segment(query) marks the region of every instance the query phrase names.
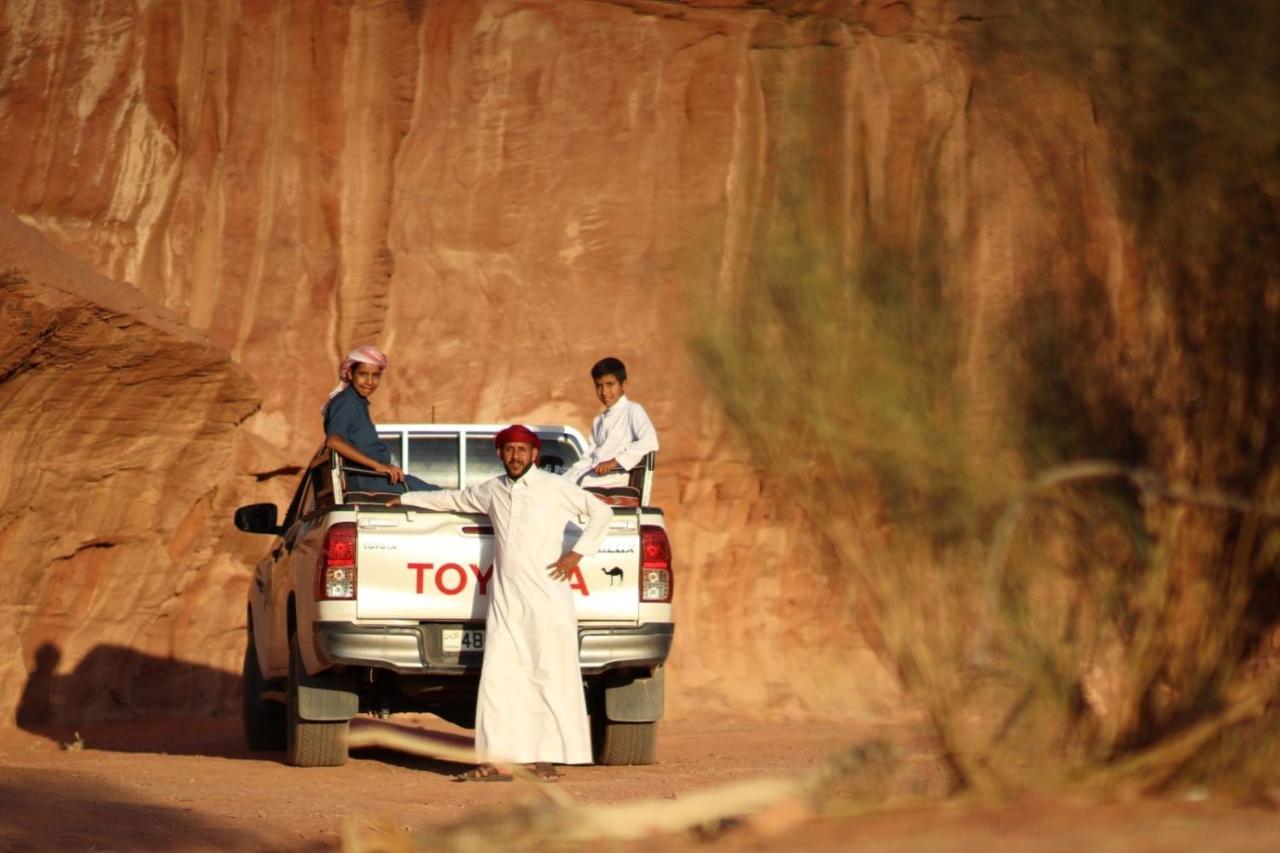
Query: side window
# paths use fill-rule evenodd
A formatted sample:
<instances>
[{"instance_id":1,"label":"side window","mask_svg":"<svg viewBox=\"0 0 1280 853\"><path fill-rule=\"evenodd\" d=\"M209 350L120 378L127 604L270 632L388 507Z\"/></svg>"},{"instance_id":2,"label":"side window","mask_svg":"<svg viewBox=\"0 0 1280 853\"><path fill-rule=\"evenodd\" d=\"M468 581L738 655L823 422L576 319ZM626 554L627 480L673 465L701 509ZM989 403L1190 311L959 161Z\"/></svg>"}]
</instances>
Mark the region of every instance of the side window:
<instances>
[{"instance_id":1,"label":"side window","mask_svg":"<svg viewBox=\"0 0 1280 853\"><path fill-rule=\"evenodd\" d=\"M334 493L332 479L332 467L329 463L317 465L311 469L309 480L309 487L302 498L308 507L303 514L312 512L318 507L329 507L334 505Z\"/></svg>"},{"instance_id":2,"label":"side window","mask_svg":"<svg viewBox=\"0 0 1280 853\"><path fill-rule=\"evenodd\" d=\"M303 504L311 504L313 491L311 484L316 469L312 468L302 478L281 524L284 530L288 530L304 512L302 508Z\"/></svg>"},{"instance_id":3,"label":"side window","mask_svg":"<svg viewBox=\"0 0 1280 853\"><path fill-rule=\"evenodd\" d=\"M458 441L456 435L410 435L408 442L408 463L404 470L430 484L447 489L458 488L459 474Z\"/></svg>"},{"instance_id":4,"label":"side window","mask_svg":"<svg viewBox=\"0 0 1280 853\"><path fill-rule=\"evenodd\" d=\"M307 477L300 492L297 504L298 517L304 517L309 515L315 511L316 503L315 477L314 472L318 470L326 470L322 468L320 469L312 469L314 476Z\"/></svg>"}]
</instances>

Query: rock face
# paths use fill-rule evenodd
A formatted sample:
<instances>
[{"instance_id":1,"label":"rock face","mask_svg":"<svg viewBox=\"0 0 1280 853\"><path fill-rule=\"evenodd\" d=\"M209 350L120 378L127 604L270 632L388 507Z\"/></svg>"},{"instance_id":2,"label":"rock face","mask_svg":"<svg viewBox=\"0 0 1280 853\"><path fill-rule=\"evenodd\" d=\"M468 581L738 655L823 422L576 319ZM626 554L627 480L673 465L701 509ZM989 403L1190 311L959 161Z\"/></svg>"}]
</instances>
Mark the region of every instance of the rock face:
<instances>
[{"instance_id":1,"label":"rock face","mask_svg":"<svg viewBox=\"0 0 1280 853\"><path fill-rule=\"evenodd\" d=\"M151 705L198 709L234 697L234 684L223 683L214 696L202 692L216 683L195 664L227 629L225 616L207 618L243 586L242 569L217 553L218 524L227 513L234 482L223 475L232 457L235 430L258 406L253 382L220 350L128 286L106 279L54 247L7 211L0 211L0 318L5 330L0 356L0 396L6 416L0 428L0 559L7 568L1 591L0 688L6 720L45 722L61 713L102 714L116 706ZM91 658L100 664L76 667Z\"/></svg>"},{"instance_id":2,"label":"rock face","mask_svg":"<svg viewBox=\"0 0 1280 853\"><path fill-rule=\"evenodd\" d=\"M961 14L940 3L485 0L255 3L1 0L0 18L0 201L80 264L58 255L4 221L7 330L31 320L16 339L6 330L0 388L7 410L31 414L5 426L1 548L20 580L0 593L9 632L0 634L0 684L5 698L47 683L31 710L72 716L82 697L70 690L96 647L116 648L101 678L121 688L151 659L182 661L191 691L216 705L235 693L247 572L266 542L231 530L229 508L252 499L285 499L292 479L280 475L321 441L319 408L343 351L370 342L389 351L392 366L373 406L375 418L410 420L572 422L585 429L596 409L586 371L596 358L613 353L629 363L632 396L646 405L662 436L656 502L667 508L677 556L678 643L671 671L670 711L871 716L900 710L892 681L861 638L852 616L831 608L832 584L802 522L753 467L704 385L686 343L701 314L737 285L758 223L792 203L777 170L785 152L808 149L806 179L819 226L853 249L867 232L919 238L922 205L935 206L974 307L976 338L1009 289L1035 271L1050 230L1008 121L973 88L976 78L948 29ZM1113 264L1119 243L1099 240L1097 265Z\"/></svg>"}]
</instances>

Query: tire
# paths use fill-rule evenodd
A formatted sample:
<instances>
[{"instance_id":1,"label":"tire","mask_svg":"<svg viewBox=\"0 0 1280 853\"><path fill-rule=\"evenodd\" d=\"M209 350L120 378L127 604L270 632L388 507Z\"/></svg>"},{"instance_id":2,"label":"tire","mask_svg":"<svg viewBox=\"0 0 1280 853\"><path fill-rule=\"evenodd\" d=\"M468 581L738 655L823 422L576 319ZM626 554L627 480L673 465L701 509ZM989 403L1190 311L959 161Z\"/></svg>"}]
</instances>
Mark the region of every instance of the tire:
<instances>
[{"instance_id":1,"label":"tire","mask_svg":"<svg viewBox=\"0 0 1280 853\"><path fill-rule=\"evenodd\" d=\"M346 762L348 755L347 737L349 729L349 720L316 722L301 719L298 708L298 693L299 675L304 673L296 634L291 637L288 685L286 695L287 732L286 759L288 764L299 767L341 766Z\"/></svg>"},{"instance_id":2,"label":"tire","mask_svg":"<svg viewBox=\"0 0 1280 853\"><path fill-rule=\"evenodd\" d=\"M263 698L263 694L271 685L263 675L258 664L254 634L250 624L242 670L242 717L245 739L249 749L256 751L278 751L286 748L285 707L278 702Z\"/></svg>"},{"instance_id":3,"label":"tire","mask_svg":"<svg viewBox=\"0 0 1280 853\"><path fill-rule=\"evenodd\" d=\"M648 765L656 762L656 740L657 722L631 723L608 721L601 712L592 717L592 737L595 763L599 765Z\"/></svg>"}]
</instances>

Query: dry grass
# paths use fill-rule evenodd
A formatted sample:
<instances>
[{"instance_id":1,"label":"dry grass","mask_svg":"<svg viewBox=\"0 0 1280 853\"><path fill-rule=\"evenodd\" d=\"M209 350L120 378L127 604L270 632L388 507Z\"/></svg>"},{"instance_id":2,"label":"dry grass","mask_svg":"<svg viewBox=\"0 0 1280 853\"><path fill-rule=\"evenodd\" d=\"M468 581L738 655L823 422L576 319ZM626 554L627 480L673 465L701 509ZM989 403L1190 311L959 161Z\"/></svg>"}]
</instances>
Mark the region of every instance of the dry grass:
<instances>
[{"instance_id":1,"label":"dry grass","mask_svg":"<svg viewBox=\"0 0 1280 853\"><path fill-rule=\"evenodd\" d=\"M804 199L814 171L806 153L779 149L776 167L780 202L759 215L744 278L735 294L705 312L697 347L702 364L763 468L794 497L829 548L869 637L931 717L953 767L957 788L989 792L1060 782L1102 782L1145 790L1191 783L1256 790L1280 776L1276 755L1277 684L1272 652L1280 616L1280 532L1275 515L1280 468L1280 70L1275 49L1280 14L1245 3L1105 3L1048 0L983 27L976 68L1015 69L1007 84L984 78L1015 112L1029 100L1012 88L1059 77L1089 96L1113 149L1098 169L1119 201L1137 263L1123 304L1108 298L1082 261L1089 228L1074 176L1043 168L1058 137L1040 113L1012 116L1030 173L1042 177L1062 223L1051 276L996 330L1005 354L962 382L958 366L966 362L966 281L949 278L957 247L870 240L852 260L825 235ZM1001 397L998 407L976 405L974 388Z\"/></svg>"},{"instance_id":2,"label":"dry grass","mask_svg":"<svg viewBox=\"0 0 1280 853\"><path fill-rule=\"evenodd\" d=\"M1264 610L1275 577L1276 509L1255 498L1262 484L1242 493L1192 487L1150 467L1163 461L1144 454L1117 462L1063 464L1027 484L1016 473L1059 451L1041 446L1030 454L1031 433L986 422L971 434L945 336L951 333L935 315L924 328L915 312L861 298L860 282L823 277L788 259L784 278L795 285L788 303L762 300L701 340L703 357L763 466L790 491L832 551L870 638L932 719L953 767L957 787L991 792L1056 780L1125 776L1143 790L1194 777L1231 728L1256 724L1273 710L1277 681L1264 667L1250 666L1275 628L1276 612ZM893 287L914 288L912 276L898 272ZM882 267L876 287L895 280L895 270ZM1059 430L1072 411L1053 411ZM1017 451L1019 464L1000 465Z\"/></svg>"}]
</instances>

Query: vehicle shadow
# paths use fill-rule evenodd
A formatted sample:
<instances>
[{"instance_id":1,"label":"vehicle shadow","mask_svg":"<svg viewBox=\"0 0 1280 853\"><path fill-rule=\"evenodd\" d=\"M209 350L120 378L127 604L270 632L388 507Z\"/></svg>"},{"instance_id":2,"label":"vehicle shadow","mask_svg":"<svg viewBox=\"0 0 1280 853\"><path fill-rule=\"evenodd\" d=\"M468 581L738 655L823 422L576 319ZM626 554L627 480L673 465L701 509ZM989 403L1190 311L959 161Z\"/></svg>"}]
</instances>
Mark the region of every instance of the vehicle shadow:
<instances>
[{"instance_id":1,"label":"vehicle shadow","mask_svg":"<svg viewBox=\"0 0 1280 853\"><path fill-rule=\"evenodd\" d=\"M15 721L20 729L66 744L80 739L90 748L129 752L158 752L229 757L248 754L240 735L237 713L241 676L200 664L149 655L130 648L99 644L67 674L57 671L63 655L57 646L47 642L36 651L34 669L30 672L16 707Z\"/></svg>"},{"instance_id":2,"label":"vehicle shadow","mask_svg":"<svg viewBox=\"0 0 1280 853\"><path fill-rule=\"evenodd\" d=\"M101 645L91 650L70 673L58 673L61 649L46 643L36 652L34 669L29 675L16 709L16 724L22 729L63 745L116 752L208 756L284 762L284 752L251 752L245 743L239 712L241 676L195 663L149 655L125 647ZM352 750L352 757L440 775L453 775L471 766L432 756L440 747L472 749L474 739L468 734L440 729L446 724L429 715L405 715L401 723L360 716L352 721L352 731L400 734L403 748L389 745L359 746Z\"/></svg>"}]
</instances>

